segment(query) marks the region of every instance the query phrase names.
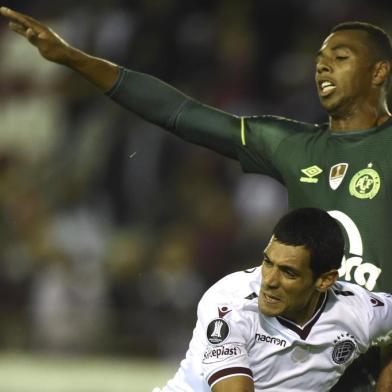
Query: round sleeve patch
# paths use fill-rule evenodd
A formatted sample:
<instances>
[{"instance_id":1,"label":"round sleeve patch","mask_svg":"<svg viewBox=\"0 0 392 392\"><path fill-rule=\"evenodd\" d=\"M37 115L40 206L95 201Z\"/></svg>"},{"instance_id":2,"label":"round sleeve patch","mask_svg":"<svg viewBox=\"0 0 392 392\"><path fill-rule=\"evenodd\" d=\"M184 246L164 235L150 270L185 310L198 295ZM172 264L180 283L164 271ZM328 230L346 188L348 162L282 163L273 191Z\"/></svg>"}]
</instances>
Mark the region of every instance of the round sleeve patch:
<instances>
[{"instance_id":1,"label":"round sleeve patch","mask_svg":"<svg viewBox=\"0 0 392 392\"><path fill-rule=\"evenodd\" d=\"M219 344L226 340L226 339L229 335L230 331L230 328L226 321L220 318L217 318L210 322L207 328L207 338L210 343L215 344Z\"/></svg>"}]
</instances>

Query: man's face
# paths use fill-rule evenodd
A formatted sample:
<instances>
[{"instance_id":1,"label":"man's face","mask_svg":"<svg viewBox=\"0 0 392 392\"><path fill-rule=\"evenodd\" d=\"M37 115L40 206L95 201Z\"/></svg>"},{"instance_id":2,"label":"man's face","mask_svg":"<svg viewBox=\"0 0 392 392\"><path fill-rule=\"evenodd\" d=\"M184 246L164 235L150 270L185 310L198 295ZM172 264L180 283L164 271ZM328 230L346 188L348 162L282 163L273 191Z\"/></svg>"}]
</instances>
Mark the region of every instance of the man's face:
<instances>
[{"instance_id":1,"label":"man's face","mask_svg":"<svg viewBox=\"0 0 392 392\"><path fill-rule=\"evenodd\" d=\"M373 71L372 62L373 55L370 49L370 42L367 36L367 32L359 30L343 30L330 34L323 43L316 59L316 82L321 103L326 110L330 115L343 116L349 115L356 108L369 102L372 84L372 75Z\"/></svg>"},{"instance_id":2,"label":"man's face","mask_svg":"<svg viewBox=\"0 0 392 392\"><path fill-rule=\"evenodd\" d=\"M264 253L264 259L262 265L262 283L259 298L259 309L264 315L271 316L282 316L299 323L305 319L311 310L314 310L315 299L319 297L310 267L310 253L304 246L296 246L286 245L280 242L273 236Z\"/></svg>"}]
</instances>

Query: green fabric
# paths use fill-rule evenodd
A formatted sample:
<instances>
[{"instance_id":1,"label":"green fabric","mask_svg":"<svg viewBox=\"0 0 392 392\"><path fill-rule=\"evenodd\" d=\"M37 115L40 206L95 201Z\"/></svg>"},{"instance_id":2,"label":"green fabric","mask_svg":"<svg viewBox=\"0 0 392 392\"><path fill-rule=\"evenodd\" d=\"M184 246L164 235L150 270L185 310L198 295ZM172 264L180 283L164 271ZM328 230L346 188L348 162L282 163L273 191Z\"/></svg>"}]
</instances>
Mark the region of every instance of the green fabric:
<instances>
[{"instance_id":1,"label":"green fabric","mask_svg":"<svg viewBox=\"0 0 392 392\"><path fill-rule=\"evenodd\" d=\"M231 158L236 158L235 139L239 137L240 119L235 116L205 105L185 95L176 89L156 78L149 75L120 68L119 79L112 89L105 94L111 98L120 105L137 114L141 117L176 134L185 140L211 149Z\"/></svg>"},{"instance_id":2,"label":"green fabric","mask_svg":"<svg viewBox=\"0 0 392 392\"><path fill-rule=\"evenodd\" d=\"M119 79L111 91L107 93L114 101L144 118L176 134L185 140L207 147L227 156L240 160L244 171L269 175L284 184L288 191L290 208L315 207L326 209L343 224L347 246L340 279L356 282L372 290L392 291L392 263L389 259L392 247L392 216L391 212L392 160L390 156L392 149L392 120L377 128L364 131L336 134L329 132L326 127L289 120L284 118L269 116L250 117L243 120L243 132L240 118L201 104L154 77L121 68ZM344 177L330 179L331 168L339 163L348 165Z\"/></svg>"},{"instance_id":3,"label":"green fabric","mask_svg":"<svg viewBox=\"0 0 392 392\"><path fill-rule=\"evenodd\" d=\"M392 149L392 121L388 121L380 127L368 130L348 133L331 133L324 127L271 117L259 117L246 120L245 146L238 145L240 162L246 172L267 174L282 182L288 190L290 208L317 207L327 210L343 224L347 246L343 267L340 271L341 279L356 282L371 290L392 291L392 262L390 258L392 246L392 215L391 211L392 161L390 153ZM337 177L337 189L332 189L333 182L330 178L330 170L335 164L348 164L347 170L340 183ZM379 274L377 268L383 271Z\"/></svg>"}]
</instances>

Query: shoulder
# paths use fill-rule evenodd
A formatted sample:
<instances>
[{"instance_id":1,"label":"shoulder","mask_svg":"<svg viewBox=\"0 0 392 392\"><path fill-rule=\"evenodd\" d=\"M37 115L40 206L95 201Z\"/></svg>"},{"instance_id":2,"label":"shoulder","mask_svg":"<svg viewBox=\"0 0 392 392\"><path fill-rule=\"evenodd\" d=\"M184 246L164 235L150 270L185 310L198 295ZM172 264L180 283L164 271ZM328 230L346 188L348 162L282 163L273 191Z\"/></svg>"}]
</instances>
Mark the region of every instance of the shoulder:
<instances>
[{"instance_id":1,"label":"shoulder","mask_svg":"<svg viewBox=\"0 0 392 392\"><path fill-rule=\"evenodd\" d=\"M248 117L244 119L243 130L243 146L257 146L273 153L274 153L280 144L285 141L290 140L290 145L292 140L302 145L309 139L312 139L326 134L325 128L316 124L302 122L282 117L268 115L262 116Z\"/></svg>"},{"instance_id":2,"label":"shoulder","mask_svg":"<svg viewBox=\"0 0 392 392\"><path fill-rule=\"evenodd\" d=\"M245 117L245 121L248 123L251 128L266 127L270 127L274 129L280 130L284 130L287 132L316 132L324 129L325 128L317 124L303 122L288 118L279 116L267 115L260 116Z\"/></svg>"},{"instance_id":3,"label":"shoulder","mask_svg":"<svg viewBox=\"0 0 392 392\"><path fill-rule=\"evenodd\" d=\"M216 344L224 342L237 344L239 342L248 341L254 326L255 317L259 315L257 301L260 288L260 280L261 268L259 267L246 271L236 272L226 276L211 287L204 295L199 303L198 310L198 323L202 338L206 344Z\"/></svg>"},{"instance_id":4,"label":"shoulder","mask_svg":"<svg viewBox=\"0 0 392 392\"><path fill-rule=\"evenodd\" d=\"M348 282L337 281L332 287L331 290L335 298L340 301L352 301L352 300L356 301L361 300L368 291L362 287L356 284Z\"/></svg>"},{"instance_id":5,"label":"shoulder","mask_svg":"<svg viewBox=\"0 0 392 392\"><path fill-rule=\"evenodd\" d=\"M328 293L328 300L326 308L326 320L333 325L348 331L355 336L363 349L369 344L368 329L372 311L371 304L370 292L358 285L346 282L339 281L332 286Z\"/></svg>"},{"instance_id":6,"label":"shoulder","mask_svg":"<svg viewBox=\"0 0 392 392\"><path fill-rule=\"evenodd\" d=\"M338 303L337 308L339 308L339 303L345 307L340 309L334 313L345 314L345 320L349 322L352 327L356 324L356 329L363 332L362 337L362 343L367 347L370 343L375 344L385 343L390 340L392 333L392 295L388 293L376 292L371 292L355 284L345 283L339 282L336 286L339 290L334 289L335 299Z\"/></svg>"},{"instance_id":7,"label":"shoulder","mask_svg":"<svg viewBox=\"0 0 392 392\"><path fill-rule=\"evenodd\" d=\"M256 267L251 269L232 273L222 278L207 290L200 301L199 306L204 305L213 306L225 304L237 307L248 297L252 296L253 292L257 296L260 288L261 278L261 267Z\"/></svg>"},{"instance_id":8,"label":"shoulder","mask_svg":"<svg viewBox=\"0 0 392 392\"><path fill-rule=\"evenodd\" d=\"M362 313L367 313L373 308L379 306L384 306L385 302L389 302L390 295L386 293L377 293L371 292L364 288L356 284L347 282L336 282L333 286L331 291L336 301L344 305L350 306L354 305L356 307L354 309Z\"/></svg>"}]
</instances>

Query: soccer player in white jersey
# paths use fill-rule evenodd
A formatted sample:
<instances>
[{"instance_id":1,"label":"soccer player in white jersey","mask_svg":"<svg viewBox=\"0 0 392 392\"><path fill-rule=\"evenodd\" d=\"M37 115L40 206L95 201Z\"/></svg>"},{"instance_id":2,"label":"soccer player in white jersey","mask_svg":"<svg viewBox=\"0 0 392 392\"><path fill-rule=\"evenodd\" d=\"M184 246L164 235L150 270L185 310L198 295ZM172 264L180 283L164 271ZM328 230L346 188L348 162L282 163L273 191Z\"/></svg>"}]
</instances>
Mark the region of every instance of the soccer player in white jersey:
<instances>
[{"instance_id":1,"label":"soccer player in white jersey","mask_svg":"<svg viewBox=\"0 0 392 392\"><path fill-rule=\"evenodd\" d=\"M291 211L279 221L265 250L262 266L228 275L211 287L203 296L198 307L198 319L186 356L173 379L161 390L155 388L154 392L189 392L193 391L234 392L270 391L279 392L320 392L329 391L350 364L373 344L382 342L392 331L392 295L384 293L373 293L355 284L338 282L337 278L344 248L344 241L339 225L327 212L313 208L305 208Z\"/></svg>"}]
</instances>

